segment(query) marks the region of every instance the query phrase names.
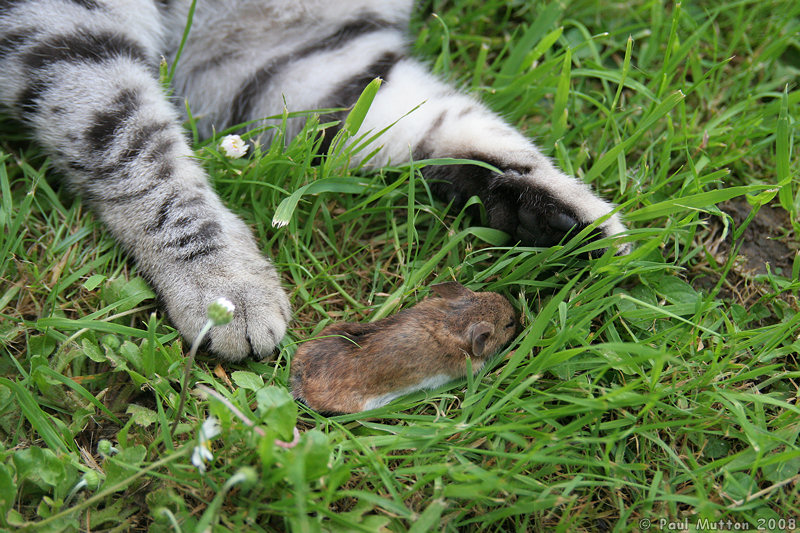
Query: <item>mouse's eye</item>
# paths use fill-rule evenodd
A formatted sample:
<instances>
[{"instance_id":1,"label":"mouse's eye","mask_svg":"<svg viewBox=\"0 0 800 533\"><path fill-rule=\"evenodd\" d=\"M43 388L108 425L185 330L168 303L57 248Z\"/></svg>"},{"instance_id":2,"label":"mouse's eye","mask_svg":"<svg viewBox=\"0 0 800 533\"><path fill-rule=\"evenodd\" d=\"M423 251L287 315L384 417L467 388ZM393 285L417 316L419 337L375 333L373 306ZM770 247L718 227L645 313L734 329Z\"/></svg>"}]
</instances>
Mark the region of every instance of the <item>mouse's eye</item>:
<instances>
[{"instance_id":1,"label":"mouse's eye","mask_svg":"<svg viewBox=\"0 0 800 533\"><path fill-rule=\"evenodd\" d=\"M506 329L511 328L512 328L515 326L515 322L512 318L509 323L507 323L505 327Z\"/></svg>"}]
</instances>

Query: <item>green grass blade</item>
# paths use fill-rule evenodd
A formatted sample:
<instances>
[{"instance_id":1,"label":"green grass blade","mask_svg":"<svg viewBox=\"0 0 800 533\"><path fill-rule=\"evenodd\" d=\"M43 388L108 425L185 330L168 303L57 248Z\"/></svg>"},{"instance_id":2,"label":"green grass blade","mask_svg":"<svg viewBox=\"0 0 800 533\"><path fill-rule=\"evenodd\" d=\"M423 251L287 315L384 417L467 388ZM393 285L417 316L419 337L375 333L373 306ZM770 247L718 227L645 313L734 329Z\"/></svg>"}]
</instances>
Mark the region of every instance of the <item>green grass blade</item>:
<instances>
[{"instance_id":1,"label":"green grass blade","mask_svg":"<svg viewBox=\"0 0 800 533\"><path fill-rule=\"evenodd\" d=\"M604 154L597 161L586 174L585 179L590 182L600 175L606 168L616 161L618 154L627 150L640 136L649 131L654 124L665 116L680 102L685 98L684 94L679 90L671 94L665 99L655 106L650 113L638 123L636 129L633 134L621 143L614 146Z\"/></svg>"},{"instance_id":2,"label":"green grass blade","mask_svg":"<svg viewBox=\"0 0 800 533\"><path fill-rule=\"evenodd\" d=\"M21 409L23 414L33 428L41 437L49 449L62 453L68 453L75 451L74 443L69 443L54 429L47 416L29 391L19 384L4 377L0 377L0 385L3 385L12 391Z\"/></svg>"},{"instance_id":3,"label":"green grass blade","mask_svg":"<svg viewBox=\"0 0 800 533\"><path fill-rule=\"evenodd\" d=\"M561 13L561 5L557 2L553 2L538 13L535 21L515 43L508 57L504 62L501 70L500 75L504 77L512 77L519 73L527 55L533 48L535 43L539 42Z\"/></svg>"},{"instance_id":4,"label":"green grass blade","mask_svg":"<svg viewBox=\"0 0 800 533\"><path fill-rule=\"evenodd\" d=\"M783 91L777 123L776 140L776 179L779 186L779 199L782 207L790 213L795 213L793 189L796 185L790 172L791 146L789 139L789 117L788 86L786 86Z\"/></svg>"},{"instance_id":5,"label":"green grass blade","mask_svg":"<svg viewBox=\"0 0 800 533\"><path fill-rule=\"evenodd\" d=\"M674 199L667 200L643 207L626 215L626 219L632 222L644 221L687 210L703 210L720 203L744 195L768 190L771 186L765 185L747 185L699 193Z\"/></svg>"},{"instance_id":6,"label":"green grass blade","mask_svg":"<svg viewBox=\"0 0 800 533\"><path fill-rule=\"evenodd\" d=\"M272 220L273 227L282 227L287 225L291 219L299 202L303 196L328 192L344 194L355 194L362 193L371 188L371 183L354 178L324 178L301 187L286 198L278 205Z\"/></svg>"},{"instance_id":7,"label":"green grass blade","mask_svg":"<svg viewBox=\"0 0 800 533\"><path fill-rule=\"evenodd\" d=\"M89 402L101 411L105 413L110 419L116 423L121 425L122 423L113 413L85 388L75 381L54 371L52 368L45 366L39 366L34 369L33 375L40 373L46 375L48 378L59 382L73 390L80 396Z\"/></svg>"},{"instance_id":8,"label":"green grass blade","mask_svg":"<svg viewBox=\"0 0 800 533\"><path fill-rule=\"evenodd\" d=\"M566 131L568 120L567 102L570 90L570 84L572 56L572 50L567 48L562 65L562 70L559 79L555 97L552 118L552 144L559 140Z\"/></svg>"},{"instance_id":9,"label":"green grass blade","mask_svg":"<svg viewBox=\"0 0 800 533\"><path fill-rule=\"evenodd\" d=\"M361 126L372 103L383 81L379 78L375 78L365 87L354 106L344 121L344 130L351 136L355 135Z\"/></svg>"}]
</instances>

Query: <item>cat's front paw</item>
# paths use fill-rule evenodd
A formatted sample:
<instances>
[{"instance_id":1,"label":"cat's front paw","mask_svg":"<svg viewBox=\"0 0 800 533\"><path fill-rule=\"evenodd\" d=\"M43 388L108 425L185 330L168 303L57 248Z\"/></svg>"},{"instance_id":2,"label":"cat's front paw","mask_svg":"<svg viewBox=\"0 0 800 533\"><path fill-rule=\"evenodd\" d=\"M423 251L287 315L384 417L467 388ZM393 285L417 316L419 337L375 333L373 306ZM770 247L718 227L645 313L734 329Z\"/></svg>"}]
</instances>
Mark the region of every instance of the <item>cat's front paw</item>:
<instances>
[{"instance_id":1,"label":"cat's front paw","mask_svg":"<svg viewBox=\"0 0 800 533\"><path fill-rule=\"evenodd\" d=\"M486 209L490 226L508 233L514 241L526 246L550 247L565 241L599 219L607 217L594 231L591 238L613 237L626 229L618 214L609 215L613 210L613 206L596 196L586 184L564 174L539 155L511 163L478 156L468 157L477 160L489 160L493 166L503 171L499 174L485 167L470 164L423 167L423 174L437 195L456 208L461 208L471 196L478 196ZM614 245L618 254L629 253L629 244L618 242Z\"/></svg>"},{"instance_id":2,"label":"cat's front paw","mask_svg":"<svg viewBox=\"0 0 800 533\"><path fill-rule=\"evenodd\" d=\"M204 272L193 277L185 277L173 286L168 295L163 295L170 319L188 341L193 342L207 321L207 307L218 298L225 298L234 304L233 320L225 325L213 327L204 340L204 347L218 357L234 361L248 357L265 358L270 356L284 336L291 316L289 301L271 265L262 259L258 265L237 265L232 269L217 266L217 272Z\"/></svg>"}]
</instances>

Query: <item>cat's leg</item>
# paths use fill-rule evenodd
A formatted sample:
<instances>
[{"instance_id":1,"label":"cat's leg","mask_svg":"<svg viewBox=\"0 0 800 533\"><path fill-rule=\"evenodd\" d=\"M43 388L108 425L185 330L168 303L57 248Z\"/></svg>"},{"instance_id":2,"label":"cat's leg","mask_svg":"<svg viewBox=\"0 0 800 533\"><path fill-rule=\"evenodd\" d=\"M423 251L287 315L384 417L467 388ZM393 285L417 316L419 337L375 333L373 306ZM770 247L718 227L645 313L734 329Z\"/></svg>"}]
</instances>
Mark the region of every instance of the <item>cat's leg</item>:
<instances>
[{"instance_id":1,"label":"cat's leg","mask_svg":"<svg viewBox=\"0 0 800 533\"><path fill-rule=\"evenodd\" d=\"M611 212L613 207L593 194L587 185L562 173L538 151L532 142L475 99L463 94L432 76L424 66L407 56L406 30L413 3L408 0L329 2L299 0L290 4L273 0L240 3L238 9L223 13L209 5L199 6L176 80L176 87L189 98L196 116L201 114L200 129L205 132L272 115L279 115L286 104L290 111L351 106L369 81L377 76L385 79L360 131L378 131L396 122L377 142L384 147L370 165L405 163L410 158L457 157L484 161L501 170L499 174L475 165L429 166L422 171L436 194L460 208L473 194L479 196L487 209L489 224L510 234L515 241L533 245L550 245ZM625 229L615 214L600 224L597 234L612 235ZM223 31L225 49L210 57L205 44ZM321 118L321 122L346 118L346 111ZM289 120L290 134L298 130L303 118ZM325 141L329 143L335 128L326 131Z\"/></svg>"},{"instance_id":2,"label":"cat's leg","mask_svg":"<svg viewBox=\"0 0 800 533\"><path fill-rule=\"evenodd\" d=\"M272 265L262 256L247 226L224 206L209 185L203 169L194 159L173 106L168 103L158 82L159 14L153 4L143 3L48 0L40 2L11 2L0 17L0 68L5 82L0 85L0 100L32 128L35 138L45 147L70 184L93 208L115 237L135 259L139 267L158 292L174 325L191 342L206 322L206 308L213 300L224 296L236 305L233 322L210 331L210 349L221 357L236 360L252 354L263 357L271 353L284 334L290 315L289 303Z\"/></svg>"}]
</instances>

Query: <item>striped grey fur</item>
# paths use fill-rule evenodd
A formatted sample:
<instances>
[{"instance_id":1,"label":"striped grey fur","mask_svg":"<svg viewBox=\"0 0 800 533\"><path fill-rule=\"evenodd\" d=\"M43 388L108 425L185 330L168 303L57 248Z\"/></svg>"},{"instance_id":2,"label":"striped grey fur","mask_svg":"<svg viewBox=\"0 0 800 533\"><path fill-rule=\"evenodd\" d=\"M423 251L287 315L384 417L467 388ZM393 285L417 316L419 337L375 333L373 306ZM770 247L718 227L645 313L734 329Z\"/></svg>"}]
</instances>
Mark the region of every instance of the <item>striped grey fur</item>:
<instances>
[{"instance_id":1,"label":"striped grey fur","mask_svg":"<svg viewBox=\"0 0 800 533\"><path fill-rule=\"evenodd\" d=\"M112 233L131 254L160 295L174 324L191 341L203 325L207 303L224 295L237 306L233 323L212 331L210 349L227 359L268 355L283 336L290 316L289 305L273 266L263 256L246 226L225 208L209 186L204 171L191 156L178 112L164 95L158 81L158 64L162 55L174 59L187 18L190 0L0 0L0 101L29 126L35 139L49 152L73 189L86 198ZM423 171L439 196L460 206L477 193L486 205L490 223L526 244L553 244L567 233L608 214L613 206L597 198L586 185L561 173L524 137L474 99L442 83L408 55L406 31L413 0L296 0L208 0L198 3L189 37L173 82L176 92L190 101L201 134L281 113L285 105L294 110L350 106L368 81L377 76L386 79L361 128L376 131L394 124L378 141L384 147L370 165L399 164L411 157L464 157L486 161L503 171L500 175L472 166L429 167ZM599 227L599 234L615 234L625 229L614 214ZM298 117L290 120L290 134L303 126ZM323 119L341 119L341 113Z\"/></svg>"}]
</instances>

